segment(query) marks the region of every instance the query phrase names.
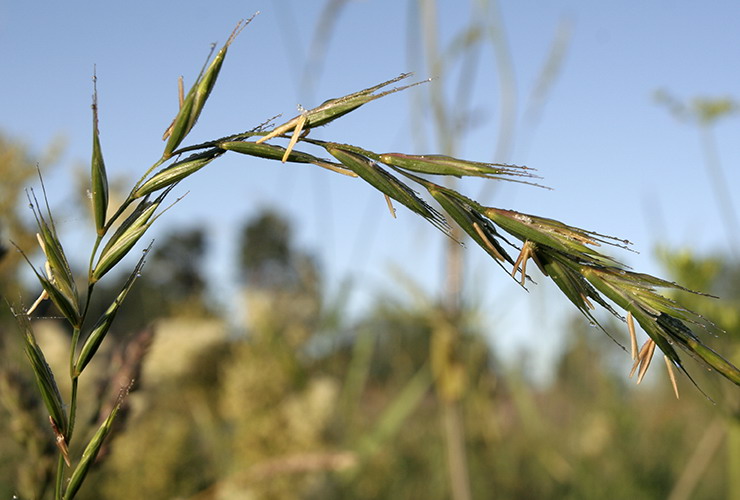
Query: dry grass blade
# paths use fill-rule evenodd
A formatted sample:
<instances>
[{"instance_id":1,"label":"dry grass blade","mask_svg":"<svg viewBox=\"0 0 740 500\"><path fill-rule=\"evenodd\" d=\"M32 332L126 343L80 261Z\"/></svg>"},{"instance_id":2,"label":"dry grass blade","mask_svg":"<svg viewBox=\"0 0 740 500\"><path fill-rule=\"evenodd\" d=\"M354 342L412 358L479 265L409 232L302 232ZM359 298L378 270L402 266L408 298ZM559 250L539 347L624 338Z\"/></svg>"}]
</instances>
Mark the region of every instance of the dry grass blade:
<instances>
[{"instance_id":1,"label":"dry grass blade","mask_svg":"<svg viewBox=\"0 0 740 500\"><path fill-rule=\"evenodd\" d=\"M44 289L34 303L27 309L26 313L29 317L36 309L40 305L43 300L49 299L49 296L45 289ZM44 269L46 273L46 277L51 281L53 278L50 264L47 260L44 265ZM36 233L37 240L43 252L45 253L44 247L44 243L39 233Z\"/></svg>"},{"instance_id":2,"label":"dry grass blade","mask_svg":"<svg viewBox=\"0 0 740 500\"><path fill-rule=\"evenodd\" d=\"M653 357L656 345L656 344L652 339L648 339L644 344L639 353L630 373L630 378L634 374L639 365L637 384L640 384L644 377L649 367Z\"/></svg>"},{"instance_id":3,"label":"dry grass blade","mask_svg":"<svg viewBox=\"0 0 740 500\"><path fill-rule=\"evenodd\" d=\"M482 240L486 249L498 260L503 261L505 260L504 256L499 252L485 233L482 228L479 222L473 222L473 227L476 233Z\"/></svg>"},{"instance_id":4,"label":"dry grass blade","mask_svg":"<svg viewBox=\"0 0 740 500\"><path fill-rule=\"evenodd\" d=\"M537 256L537 245L528 239L523 245L519 255L513 266L511 274L514 278L518 269L520 272L520 284L524 288L527 277L526 268L527 270L527 263L531 258L543 274L547 275L547 273L540 262ZM586 296L582 295L584 300L587 302Z\"/></svg>"},{"instance_id":5,"label":"dry grass blade","mask_svg":"<svg viewBox=\"0 0 740 500\"><path fill-rule=\"evenodd\" d=\"M634 360L637 358L637 345L636 332L634 322L634 318L631 311L627 311L627 322L630 338L630 347L631 359Z\"/></svg>"},{"instance_id":6,"label":"dry grass blade","mask_svg":"<svg viewBox=\"0 0 740 500\"><path fill-rule=\"evenodd\" d=\"M391 215L395 220L396 217L396 210L393 205L391 198L386 194L384 194L384 196L386 200L389 211Z\"/></svg>"},{"instance_id":7,"label":"dry grass blade","mask_svg":"<svg viewBox=\"0 0 740 500\"><path fill-rule=\"evenodd\" d=\"M668 356L664 355L664 359L668 373L674 392L676 399L680 399L679 394L675 373L673 368L673 364Z\"/></svg>"},{"instance_id":8,"label":"dry grass blade","mask_svg":"<svg viewBox=\"0 0 740 500\"><path fill-rule=\"evenodd\" d=\"M287 148L281 160L284 164L289 157L290 153L293 149L302 133L303 128L307 121L306 115L303 112L298 119L294 130Z\"/></svg>"},{"instance_id":9,"label":"dry grass blade","mask_svg":"<svg viewBox=\"0 0 740 500\"><path fill-rule=\"evenodd\" d=\"M55 437L55 444L62 456L67 466L67 467L71 467L71 461L69 455L69 451L66 438L65 439L64 433L60 430L55 421L50 415L49 420L53 433Z\"/></svg>"}]
</instances>

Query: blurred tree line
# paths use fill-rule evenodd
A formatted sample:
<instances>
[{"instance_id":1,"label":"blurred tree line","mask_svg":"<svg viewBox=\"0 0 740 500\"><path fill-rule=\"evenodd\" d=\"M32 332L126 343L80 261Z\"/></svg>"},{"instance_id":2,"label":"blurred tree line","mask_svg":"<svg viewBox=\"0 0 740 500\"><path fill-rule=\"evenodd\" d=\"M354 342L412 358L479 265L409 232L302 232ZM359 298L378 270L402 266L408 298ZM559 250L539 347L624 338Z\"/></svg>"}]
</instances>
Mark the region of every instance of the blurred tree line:
<instances>
[{"instance_id":1,"label":"blurred tree line","mask_svg":"<svg viewBox=\"0 0 740 500\"><path fill-rule=\"evenodd\" d=\"M479 499L570 498L738 498L740 461L740 403L736 389L717 377L697 373L697 383L716 401L714 405L681 378L682 399L677 401L663 372L636 389L626 377L627 367L614 360L611 342L575 316L567 326L567 341L546 383L531 381L525 363L501 361L485 339L497 326L483 323L483 312L463 303L455 320L460 332L452 353L444 347L444 310L430 300L381 295L359 317L349 318L344 301L349 289L328 297L319 260L295 244L289 218L268 208L238 227L241 237L234 266L240 277L243 318L233 322L208 298L205 265L208 254L208 234L204 228L183 228L158 241L115 326L116 332L97 368L101 380L82 381L95 387L93 412L80 418L92 429L121 385L137 380L119 424L81 498L302 499L450 498L441 414L446 389L460 393L471 496ZM34 398L33 378L26 368L15 324L4 305L0 320L0 497L38 498L45 494L55 447L43 407ZM721 300L690 296L681 299L718 323L727 333L717 340L718 349L740 362L740 263L723 256L705 257L664 249L660 254L676 280L692 288L719 295ZM23 188L34 182L36 159L7 138L0 141L2 185L0 291L8 299L33 297L38 287L23 284L20 261L9 240L30 249L36 239L23 219ZM55 325L53 309L45 309L38 337L53 364L55 346L68 334ZM102 311L117 289L111 283L108 297L93 306ZM454 367L440 372L440 363Z\"/></svg>"}]
</instances>

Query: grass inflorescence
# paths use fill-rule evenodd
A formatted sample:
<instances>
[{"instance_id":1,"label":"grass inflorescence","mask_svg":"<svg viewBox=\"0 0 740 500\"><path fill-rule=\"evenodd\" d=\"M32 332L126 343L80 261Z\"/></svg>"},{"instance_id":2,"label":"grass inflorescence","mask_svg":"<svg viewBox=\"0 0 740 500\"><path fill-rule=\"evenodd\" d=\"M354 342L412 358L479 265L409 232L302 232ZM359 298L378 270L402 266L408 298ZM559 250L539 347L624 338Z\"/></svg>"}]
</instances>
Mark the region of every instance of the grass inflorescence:
<instances>
[{"instance_id":1,"label":"grass inflorescence","mask_svg":"<svg viewBox=\"0 0 740 500\"><path fill-rule=\"evenodd\" d=\"M639 381L644 376L656 347L664 354L673 385L677 393L673 366L689 375L678 352L686 353L740 386L740 370L704 344L689 326L711 327L710 323L660 293L659 289L685 289L676 284L630 270L600 250L602 245L625 247L629 243L565 224L556 220L483 205L433 180L448 176L533 183L534 171L522 166L472 161L437 154L415 155L393 152L377 153L352 145L309 138L312 129L325 126L377 99L412 87L422 82L381 90L411 77L409 73L341 97L330 99L269 130L262 125L249 131L194 145L183 145L205 107L233 41L251 20L239 23L228 40L204 68L186 95L181 89L180 108L164 135L165 145L162 155L139 179L119 206L110 206L108 180L99 135L97 98L93 98L93 138L90 177L95 240L89 259L85 296L80 293L47 204L44 211L32 191L29 196L38 228L39 241L45 260L43 271L32 266L43 291L40 299L50 299L72 329L69 358L70 395L64 399L56 380L64 374L52 372L35 337L31 319L34 307L13 309L25 341L25 351L49 417L58 454L54 497L69 499L78 493L111 431L132 382L126 383L85 446L72 446L78 402L78 382L103 343L125 298L145 268L146 250L120 288L116 298L99 318L89 317L88 308L97 283L129 255L163 213L171 193L180 181L201 171L226 153L312 165L361 179L385 197L393 214L395 203L416 213L449 236L451 223L457 225L522 287L531 282L528 265L531 260L591 322L597 323L593 310L598 305L621 319L620 309L626 313L632 339L635 335L635 320L650 338L638 354L634 339L632 350ZM325 151L326 157L300 150L305 145ZM278 140L288 140L286 147L272 143Z\"/></svg>"}]
</instances>

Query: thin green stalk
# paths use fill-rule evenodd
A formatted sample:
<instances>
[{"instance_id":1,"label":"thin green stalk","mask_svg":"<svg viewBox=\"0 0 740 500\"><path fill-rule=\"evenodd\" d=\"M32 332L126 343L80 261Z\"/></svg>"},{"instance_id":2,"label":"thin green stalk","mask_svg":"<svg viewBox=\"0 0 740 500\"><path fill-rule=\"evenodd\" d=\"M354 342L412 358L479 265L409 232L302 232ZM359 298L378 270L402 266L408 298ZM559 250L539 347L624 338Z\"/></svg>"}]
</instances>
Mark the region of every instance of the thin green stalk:
<instances>
[{"instance_id":1,"label":"thin green stalk","mask_svg":"<svg viewBox=\"0 0 740 500\"><path fill-rule=\"evenodd\" d=\"M63 487L64 469L65 463L61 451L58 456L57 465L57 469L55 485L55 491L54 496L55 500L61 500L63 493Z\"/></svg>"},{"instance_id":2,"label":"thin green stalk","mask_svg":"<svg viewBox=\"0 0 740 500\"><path fill-rule=\"evenodd\" d=\"M88 285L88 287L85 305L82 311L82 325L87 317L87 312L88 312L95 283L93 282ZM92 258L91 260L91 266L89 272L89 277L91 274L93 269L92 266Z\"/></svg>"},{"instance_id":3,"label":"thin green stalk","mask_svg":"<svg viewBox=\"0 0 740 500\"><path fill-rule=\"evenodd\" d=\"M94 259L98 249L101 243L103 238L107 232L110 225L106 224L103 234L97 237L92 249L90 256L88 268L88 277L91 277L94 267ZM92 289L92 286L89 286L88 291L88 297L87 301L89 305L89 300ZM83 313L83 318L87 310L87 306L86 306Z\"/></svg>"},{"instance_id":4,"label":"thin green stalk","mask_svg":"<svg viewBox=\"0 0 740 500\"><path fill-rule=\"evenodd\" d=\"M103 230L103 234L107 233L107 232L113 224L131 204L134 200L131 193L124 202L120 206L113 215L109 219L106 223ZM142 182L143 178L137 182L137 185ZM96 242L95 250L96 249L100 242ZM94 257L94 253L91 257L91 261ZM134 189L130 192L133 193Z\"/></svg>"},{"instance_id":5,"label":"thin green stalk","mask_svg":"<svg viewBox=\"0 0 740 500\"><path fill-rule=\"evenodd\" d=\"M72 380L72 384L70 400L69 406L70 408L68 429L67 433L65 437L68 444L71 440L72 435L74 428L76 416L77 404L78 382L78 376L73 376Z\"/></svg>"},{"instance_id":6,"label":"thin green stalk","mask_svg":"<svg viewBox=\"0 0 740 500\"><path fill-rule=\"evenodd\" d=\"M75 363L76 353L81 331L80 328L74 328L72 338L70 345L70 357L69 366L71 382L71 392L69 406L69 422L67 431L64 438L70 443L75 423L77 404L78 380L78 375L76 374ZM84 314L82 320L84 323Z\"/></svg>"},{"instance_id":7,"label":"thin green stalk","mask_svg":"<svg viewBox=\"0 0 740 500\"><path fill-rule=\"evenodd\" d=\"M134 186L131 191L132 195L142 184L151 173L158 167L170 158L165 158L164 156L161 158L151 166L149 168L141 177ZM133 200L131 194L126 201ZM112 219L110 220L115 220L115 215Z\"/></svg>"},{"instance_id":8,"label":"thin green stalk","mask_svg":"<svg viewBox=\"0 0 740 500\"><path fill-rule=\"evenodd\" d=\"M174 151L171 155L176 156L188 152L197 151L210 148L217 147L220 143L234 141L238 141L254 137L262 137L268 135L269 132L256 130L230 135L214 140L194 145L182 147Z\"/></svg>"},{"instance_id":9,"label":"thin green stalk","mask_svg":"<svg viewBox=\"0 0 740 500\"><path fill-rule=\"evenodd\" d=\"M74 379L75 377L75 356L77 349L77 345L79 341L81 331L80 328L74 328L70 345L70 358L69 363L70 377Z\"/></svg>"}]
</instances>

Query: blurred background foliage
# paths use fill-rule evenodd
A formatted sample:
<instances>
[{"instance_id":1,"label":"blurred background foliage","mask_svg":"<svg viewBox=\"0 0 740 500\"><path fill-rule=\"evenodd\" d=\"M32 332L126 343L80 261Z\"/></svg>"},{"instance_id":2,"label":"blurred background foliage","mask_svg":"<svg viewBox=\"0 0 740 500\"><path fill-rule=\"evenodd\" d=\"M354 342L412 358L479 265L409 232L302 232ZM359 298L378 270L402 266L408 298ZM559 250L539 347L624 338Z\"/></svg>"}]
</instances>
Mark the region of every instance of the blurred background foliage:
<instances>
[{"instance_id":1,"label":"blurred background foliage","mask_svg":"<svg viewBox=\"0 0 740 500\"><path fill-rule=\"evenodd\" d=\"M740 397L737 388L694 367L695 379L715 405L681 378L681 400L676 400L664 372L655 368L637 389L627 377L630 363L611 341L575 313L562 326L565 340L545 380L535 379L525 352L519 360L500 359L485 338L501 335L475 296L428 296L408 282L379 294L365 311L350 315L345 303L354 286L347 284L328 296L320 258L296 244L290 220L275 208L267 207L234 231L240 234L232 265L240 287L234 291L241 316L235 317L213 301L204 267L209 251L209 230L200 226L175 228L154 246L142 275L128 297L90 377L80 390L90 411L79 419L80 433L93 429L123 384L136 380L116 429L80 498L278 499L409 498L446 499L605 498L740 499ZM0 497L41 498L46 494L55 451L52 435L24 361L15 325L6 306L0 309ZM696 255L687 249L658 249L668 276L687 287L716 295L722 299L685 294L681 302L715 321L725 332L711 344L736 364L740 363L740 262L735 255ZM34 296L38 287L28 283L10 239L23 248L33 248L36 240L24 209L24 188L35 183L36 165L51 166L59 148L36 157L10 137L0 135L0 294L9 299ZM426 58L432 75L456 60L474 74L477 48L487 32L502 51L496 28L473 24L448 48L435 47L429 24L420 23L425 42L411 48ZM451 154L473 111L458 101L453 107L432 90L428 101L415 104L434 110L438 150ZM64 371L67 336L47 305L38 335L51 365ZM310 89L336 17L346 1L327 1L303 84ZM543 69L540 93L529 114L536 117L568 43L559 39ZM503 106L497 153L504 161L515 139ZM118 285L113 278L100 284L93 309L101 312L114 298ZM500 53L502 104L514 81L505 51ZM434 17L427 2L420 2L420 20ZM625 339L623 324L610 324L609 329ZM465 95L465 78L460 79L457 95Z\"/></svg>"},{"instance_id":2,"label":"blurred background foliage","mask_svg":"<svg viewBox=\"0 0 740 500\"><path fill-rule=\"evenodd\" d=\"M119 322L118 339L98 368L101 380L121 372L125 350L146 343L134 362L142 365L120 426L80 498L180 498L203 499L254 498L450 498L444 440L440 426L443 404L434 389L433 338L440 321L439 309L422 296L382 294L365 314L350 323L322 293L320 265L293 241L289 221L273 210L266 210L244 224L237 268L246 281L241 294L247 313L240 321L224 321L206 301L197 265L188 272L179 271L179 259L195 261L205 247L201 228L184 228L159 245L160 254L176 256L167 273L155 270L155 256L129 307L134 320ZM608 491L611 498L731 498L738 469L738 397L737 390L710 374L697 374L697 382L718 402L714 405L682 380L682 400L675 399L663 372L636 389L630 383L611 341L576 316L566 325L567 339L547 381L532 381L524 359L514 363L500 361L484 340L479 311L462 306L463 332L453 357L461 360L461 403L472 498L595 498ZM31 380L18 354L13 322L3 321L0 494L9 498L15 491L30 499L45 477L36 476L55 451L41 408L34 402ZM719 323L727 333L717 340L720 351L740 357L740 265L721 256L699 258L690 252L661 249L660 254L674 277L686 285L722 295L721 300L689 296L681 298ZM50 360L64 352L51 348L69 334L51 324L41 335ZM140 331L154 330L154 337L142 342Z\"/></svg>"}]
</instances>

